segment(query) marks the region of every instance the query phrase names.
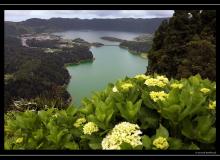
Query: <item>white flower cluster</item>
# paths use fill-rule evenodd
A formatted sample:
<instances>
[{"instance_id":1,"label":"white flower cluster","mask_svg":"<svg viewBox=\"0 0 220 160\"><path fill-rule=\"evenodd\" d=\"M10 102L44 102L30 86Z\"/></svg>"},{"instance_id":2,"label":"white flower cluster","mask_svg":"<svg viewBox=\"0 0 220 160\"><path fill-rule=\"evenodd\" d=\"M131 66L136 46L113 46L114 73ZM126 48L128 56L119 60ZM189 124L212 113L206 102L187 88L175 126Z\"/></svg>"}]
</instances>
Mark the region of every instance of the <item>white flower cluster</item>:
<instances>
[{"instance_id":1,"label":"white flower cluster","mask_svg":"<svg viewBox=\"0 0 220 160\"><path fill-rule=\"evenodd\" d=\"M112 89L113 92L118 92L118 90L116 86L115 85Z\"/></svg>"},{"instance_id":2,"label":"white flower cluster","mask_svg":"<svg viewBox=\"0 0 220 160\"><path fill-rule=\"evenodd\" d=\"M128 122L122 122L118 124L117 124L109 134L103 139L102 144L102 149L107 150L119 150L121 149L120 146L123 142L129 143L131 146L135 147L139 145L142 145L141 138L140 134L142 134L138 125L136 124L132 124Z\"/></svg>"}]
</instances>

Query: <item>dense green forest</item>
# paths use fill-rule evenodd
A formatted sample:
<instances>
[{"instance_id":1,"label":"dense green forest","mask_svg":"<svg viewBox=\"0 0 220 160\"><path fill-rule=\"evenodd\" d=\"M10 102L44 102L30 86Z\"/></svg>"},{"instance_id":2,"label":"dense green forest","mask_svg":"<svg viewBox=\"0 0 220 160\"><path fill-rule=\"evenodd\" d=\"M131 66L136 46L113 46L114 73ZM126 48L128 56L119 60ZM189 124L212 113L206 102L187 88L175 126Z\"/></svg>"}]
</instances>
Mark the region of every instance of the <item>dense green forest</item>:
<instances>
[{"instance_id":1,"label":"dense green forest","mask_svg":"<svg viewBox=\"0 0 220 160\"><path fill-rule=\"evenodd\" d=\"M121 39L114 37L102 37L100 38L108 41L119 42L120 42L119 46L122 48L128 49L129 51L130 52L136 54L147 53L151 47L152 43L152 35L144 35L144 34L140 36L134 38L134 40L127 40Z\"/></svg>"},{"instance_id":2,"label":"dense green forest","mask_svg":"<svg viewBox=\"0 0 220 160\"><path fill-rule=\"evenodd\" d=\"M58 48L58 44L59 44L58 42L60 41L56 40L40 40L32 39L28 39L26 42L28 46L33 47L48 48Z\"/></svg>"},{"instance_id":3,"label":"dense green forest","mask_svg":"<svg viewBox=\"0 0 220 160\"><path fill-rule=\"evenodd\" d=\"M89 46L79 45L75 45L74 47L70 48L67 47L52 53L46 53L43 48L56 47L55 42L52 40L43 41L34 47L41 47L39 48L29 48L21 46L21 39L6 34L5 39L4 67L5 87L5 109L10 111L14 107L10 107L13 100L18 100L21 98L28 99L32 99L42 97L56 100L65 106L69 103L70 99L70 95L66 90L65 85L68 84L70 77L68 72L64 66L67 63L78 63L82 60L93 60L93 55L89 50ZM29 44L33 45L36 43L30 43Z\"/></svg>"},{"instance_id":4,"label":"dense green forest","mask_svg":"<svg viewBox=\"0 0 220 160\"><path fill-rule=\"evenodd\" d=\"M149 65L147 70L147 74L155 73L154 72L167 75L169 77L177 78L188 77L194 75L198 73L204 78L208 78L211 80L216 80L216 10L176 10L172 18L168 19L170 21L164 20L155 33L153 41L153 45L151 50L148 56L149 60Z\"/></svg>"},{"instance_id":5,"label":"dense green forest","mask_svg":"<svg viewBox=\"0 0 220 160\"><path fill-rule=\"evenodd\" d=\"M4 22L4 31L5 35L19 36L19 35L28 33L33 32L34 32L33 28L25 26L21 24L14 22L6 22L8 21Z\"/></svg>"},{"instance_id":6,"label":"dense green forest","mask_svg":"<svg viewBox=\"0 0 220 160\"><path fill-rule=\"evenodd\" d=\"M115 37L104 36L106 37L101 37L101 39L114 42L121 42L126 41L124 39L120 39Z\"/></svg>"},{"instance_id":7,"label":"dense green forest","mask_svg":"<svg viewBox=\"0 0 220 160\"><path fill-rule=\"evenodd\" d=\"M130 41L124 41L120 43L120 47L125 48L127 48L130 52L138 54L141 53L145 53L149 50L151 46L150 44L146 42Z\"/></svg>"}]
</instances>

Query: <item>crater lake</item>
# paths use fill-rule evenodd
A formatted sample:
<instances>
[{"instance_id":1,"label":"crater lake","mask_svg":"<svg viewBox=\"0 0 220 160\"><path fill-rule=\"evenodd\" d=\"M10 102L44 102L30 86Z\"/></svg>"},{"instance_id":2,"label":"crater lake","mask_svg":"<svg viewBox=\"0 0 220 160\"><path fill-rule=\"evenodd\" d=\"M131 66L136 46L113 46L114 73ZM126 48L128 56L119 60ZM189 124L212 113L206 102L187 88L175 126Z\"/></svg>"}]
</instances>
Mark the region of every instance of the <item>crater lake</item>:
<instances>
[{"instance_id":1,"label":"crater lake","mask_svg":"<svg viewBox=\"0 0 220 160\"><path fill-rule=\"evenodd\" d=\"M69 65L66 67L71 77L71 78L67 87L67 90L70 94L72 98L72 104L78 106L81 104L81 100L85 97L90 97L93 92L99 91L103 89L110 83L115 83L118 79L122 79L127 76L132 77L136 75L145 73L148 65L148 60L141 57L137 55L132 54L125 49L119 48L119 42L114 42L108 41L101 39L101 37L108 36L122 39L127 40L131 40L136 37L141 35L145 33L124 32L110 31L104 31L82 30L73 30L75 31L70 31L54 33L56 35L58 35L65 39L72 39L81 38L88 42L99 42L104 44L104 46L96 48L97 47L91 47L91 51L95 59L94 61L90 62L86 62L78 64Z\"/></svg>"}]
</instances>

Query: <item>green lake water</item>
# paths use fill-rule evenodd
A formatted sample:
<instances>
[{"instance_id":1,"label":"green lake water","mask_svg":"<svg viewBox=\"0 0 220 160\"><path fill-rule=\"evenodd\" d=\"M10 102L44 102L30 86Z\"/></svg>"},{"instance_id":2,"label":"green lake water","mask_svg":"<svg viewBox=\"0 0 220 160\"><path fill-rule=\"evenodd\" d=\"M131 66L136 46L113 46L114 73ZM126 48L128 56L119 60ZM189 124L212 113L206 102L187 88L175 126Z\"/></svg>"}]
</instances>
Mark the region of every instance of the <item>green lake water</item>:
<instances>
[{"instance_id":1,"label":"green lake water","mask_svg":"<svg viewBox=\"0 0 220 160\"><path fill-rule=\"evenodd\" d=\"M71 94L72 98L72 103L79 106L81 101L83 97L90 97L93 91L98 91L104 89L108 83L113 83L120 79L124 78L126 76L131 77L137 74L141 74L146 72L147 67L148 63L148 60L132 54L125 49L123 49L118 46L103 46L99 48L92 47L91 50L95 59L93 62L82 63L78 65L72 65L67 67L67 71L68 70L71 77L70 81L67 87L67 91ZM100 42L104 44L110 45L112 44L117 45L120 43L115 42L111 42L100 39L100 37L105 36L111 36L123 39L131 40L142 33L117 32L105 31L69 31L67 32L63 32L55 33L56 35L60 35L64 38L69 39L81 38L89 42Z\"/></svg>"}]
</instances>

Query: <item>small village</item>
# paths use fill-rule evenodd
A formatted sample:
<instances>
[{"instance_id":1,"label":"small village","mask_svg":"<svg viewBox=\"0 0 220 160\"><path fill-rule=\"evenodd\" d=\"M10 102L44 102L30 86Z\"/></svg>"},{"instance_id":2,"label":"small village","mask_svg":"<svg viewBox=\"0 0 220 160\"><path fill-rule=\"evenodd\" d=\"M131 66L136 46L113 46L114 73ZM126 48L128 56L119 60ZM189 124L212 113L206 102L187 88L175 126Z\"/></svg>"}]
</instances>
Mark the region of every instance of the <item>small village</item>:
<instances>
[{"instance_id":1,"label":"small village","mask_svg":"<svg viewBox=\"0 0 220 160\"><path fill-rule=\"evenodd\" d=\"M33 40L41 42L42 41L48 42L49 41L54 41L55 43L53 48L49 47L44 49L44 52L49 53L53 53L58 51L62 51L63 48L73 48L76 46L82 46L82 45L87 47L96 46L94 47L99 47L103 46L103 44L98 42L90 43L82 39L78 38L77 38L73 40L68 39L64 39L59 36L48 33L35 33L33 34L24 34L20 36L22 46L24 47L33 48L38 48L35 46L29 45L27 41L29 40Z\"/></svg>"},{"instance_id":2,"label":"small village","mask_svg":"<svg viewBox=\"0 0 220 160\"><path fill-rule=\"evenodd\" d=\"M60 36L54 35L47 33L41 33L39 34L36 33L32 34L24 34L20 36L21 40L22 46L27 47L31 47L27 45L26 41L32 39L39 40L37 41L50 40L55 40L59 41L61 38Z\"/></svg>"}]
</instances>

